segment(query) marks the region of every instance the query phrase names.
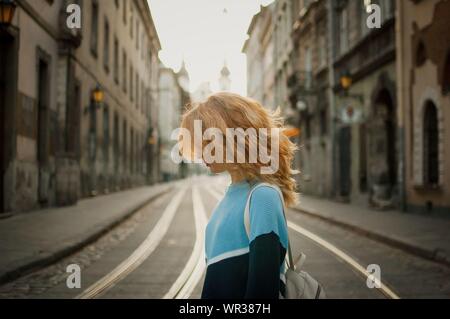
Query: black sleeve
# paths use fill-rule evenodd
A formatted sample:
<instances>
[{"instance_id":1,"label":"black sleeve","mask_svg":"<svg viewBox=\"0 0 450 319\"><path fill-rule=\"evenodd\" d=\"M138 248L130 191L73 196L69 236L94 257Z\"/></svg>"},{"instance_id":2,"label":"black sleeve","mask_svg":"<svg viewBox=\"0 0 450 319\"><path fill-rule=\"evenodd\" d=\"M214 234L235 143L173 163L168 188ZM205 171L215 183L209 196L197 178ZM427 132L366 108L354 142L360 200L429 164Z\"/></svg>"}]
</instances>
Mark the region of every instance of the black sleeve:
<instances>
[{"instance_id":1,"label":"black sleeve","mask_svg":"<svg viewBox=\"0 0 450 319\"><path fill-rule=\"evenodd\" d=\"M270 233L258 236L250 243L249 262L248 277L245 298L248 299L279 299L280 283L280 241L278 235L273 232Z\"/></svg>"}]
</instances>

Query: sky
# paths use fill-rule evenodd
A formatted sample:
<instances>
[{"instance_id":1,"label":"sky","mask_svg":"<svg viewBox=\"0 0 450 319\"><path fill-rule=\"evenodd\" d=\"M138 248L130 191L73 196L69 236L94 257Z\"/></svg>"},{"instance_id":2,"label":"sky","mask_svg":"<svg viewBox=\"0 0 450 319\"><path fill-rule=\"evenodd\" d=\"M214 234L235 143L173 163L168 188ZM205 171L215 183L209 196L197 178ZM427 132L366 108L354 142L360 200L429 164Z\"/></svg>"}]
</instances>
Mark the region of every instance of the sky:
<instances>
[{"instance_id":1,"label":"sky","mask_svg":"<svg viewBox=\"0 0 450 319\"><path fill-rule=\"evenodd\" d=\"M270 4L274 0L148 0L150 8L162 47L159 56L164 65L178 71L184 58L190 77L190 92L195 91L201 83L209 81L213 91L218 90L218 80L225 60L231 73L230 77L232 82L231 91L246 95L246 57L241 51L247 36L247 30L254 14L259 13L260 6Z\"/></svg>"}]
</instances>

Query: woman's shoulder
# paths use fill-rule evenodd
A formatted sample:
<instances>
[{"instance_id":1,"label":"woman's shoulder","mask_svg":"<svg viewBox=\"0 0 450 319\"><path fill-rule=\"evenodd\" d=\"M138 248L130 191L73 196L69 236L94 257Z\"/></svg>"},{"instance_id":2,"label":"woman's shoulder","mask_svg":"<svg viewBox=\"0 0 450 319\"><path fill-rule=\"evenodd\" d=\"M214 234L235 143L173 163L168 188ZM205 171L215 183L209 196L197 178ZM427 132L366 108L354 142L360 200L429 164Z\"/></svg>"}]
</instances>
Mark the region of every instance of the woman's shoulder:
<instances>
[{"instance_id":1,"label":"woman's shoulder","mask_svg":"<svg viewBox=\"0 0 450 319\"><path fill-rule=\"evenodd\" d=\"M261 183L263 184L257 185L254 188L253 195L260 197L267 197L269 198L281 200L280 195L280 190L278 186L266 183Z\"/></svg>"},{"instance_id":2,"label":"woman's shoulder","mask_svg":"<svg viewBox=\"0 0 450 319\"><path fill-rule=\"evenodd\" d=\"M254 189L253 193L252 194L252 203L256 203L273 206L280 207L281 209L282 205L282 201L281 196L279 189L275 185L263 184Z\"/></svg>"}]
</instances>

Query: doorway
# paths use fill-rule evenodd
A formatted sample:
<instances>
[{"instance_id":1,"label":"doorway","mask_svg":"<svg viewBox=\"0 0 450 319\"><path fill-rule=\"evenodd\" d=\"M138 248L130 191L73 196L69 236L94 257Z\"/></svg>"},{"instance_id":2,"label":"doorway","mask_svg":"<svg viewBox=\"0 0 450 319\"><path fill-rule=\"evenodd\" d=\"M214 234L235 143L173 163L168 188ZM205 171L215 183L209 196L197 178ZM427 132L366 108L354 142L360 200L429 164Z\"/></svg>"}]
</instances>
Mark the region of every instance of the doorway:
<instances>
[{"instance_id":1,"label":"doorway","mask_svg":"<svg viewBox=\"0 0 450 319\"><path fill-rule=\"evenodd\" d=\"M370 138L370 150L369 157L371 160L371 170L370 174L371 184L371 203L377 206L390 206L395 200L398 176L397 175L398 162L397 149L397 123L395 106L391 95L387 89L383 89L379 91L374 102L373 116L370 122L371 127Z\"/></svg>"},{"instance_id":2,"label":"doorway","mask_svg":"<svg viewBox=\"0 0 450 319\"><path fill-rule=\"evenodd\" d=\"M7 31L3 30L0 34L0 171L1 175L0 192L0 214L4 213L11 209L12 203L8 202L13 199L8 197L6 185L14 185L13 181L7 178L7 170L15 154L15 122L15 116L17 99L18 55L19 44L18 37L18 31L12 29Z\"/></svg>"},{"instance_id":3,"label":"doorway","mask_svg":"<svg viewBox=\"0 0 450 319\"><path fill-rule=\"evenodd\" d=\"M339 180L339 195L340 199L345 200L350 200L351 184L351 126L344 126L339 131Z\"/></svg>"},{"instance_id":4,"label":"doorway","mask_svg":"<svg viewBox=\"0 0 450 319\"><path fill-rule=\"evenodd\" d=\"M38 199L41 206L45 206L48 204L49 182L49 174L47 166L49 153L48 141L49 137L48 135L49 129L49 117L50 75L49 64L50 58L44 53L38 49L37 70L37 148L38 170Z\"/></svg>"}]
</instances>

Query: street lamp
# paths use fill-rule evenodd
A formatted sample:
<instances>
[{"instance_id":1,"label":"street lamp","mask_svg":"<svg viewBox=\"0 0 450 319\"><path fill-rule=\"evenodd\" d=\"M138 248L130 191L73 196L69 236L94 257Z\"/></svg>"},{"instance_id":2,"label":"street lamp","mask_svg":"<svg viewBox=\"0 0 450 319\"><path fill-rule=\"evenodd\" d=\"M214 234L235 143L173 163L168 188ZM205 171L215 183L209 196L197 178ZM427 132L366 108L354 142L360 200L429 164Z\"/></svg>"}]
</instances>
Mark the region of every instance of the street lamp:
<instances>
[{"instance_id":1,"label":"street lamp","mask_svg":"<svg viewBox=\"0 0 450 319\"><path fill-rule=\"evenodd\" d=\"M104 93L100 86L101 85L97 85L92 94L93 99L96 104L99 105L103 102L104 97Z\"/></svg>"},{"instance_id":2,"label":"street lamp","mask_svg":"<svg viewBox=\"0 0 450 319\"><path fill-rule=\"evenodd\" d=\"M8 26L11 24L14 14L16 7L16 3L12 0L0 0L0 25L3 26Z\"/></svg>"},{"instance_id":3,"label":"street lamp","mask_svg":"<svg viewBox=\"0 0 450 319\"><path fill-rule=\"evenodd\" d=\"M342 75L340 79L340 83L342 88L347 91L351 86L353 82L352 78L351 77L347 72L346 74Z\"/></svg>"},{"instance_id":4,"label":"street lamp","mask_svg":"<svg viewBox=\"0 0 450 319\"><path fill-rule=\"evenodd\" d=\"M0 0L0 24L5 25L10 25L12 21L16 7L16 5L13 0Z\"/></svg>"},{"instance_id":5,"label":"street lamp","mask_svg":"<svg viewBox=\"0 0 450 319\"><path fill-rule=\"evenodd\" d=\"M100 85L97 85L95 89L92 91L91 96L91 102L84 110L84 114L88 114L88 113L96 110L101 108L102 103L104 99L104 91L102 90Z\"/></svg>"},{"instance_id":6,"label":"street lamp","mask_svg":"<svg viewBox=\"0 0 450 319\"><path fill-rule=\"evenodd\" d=\"M353 84L353 79L350 73L347 71L341 76L339 80L341 88L343 89L343 96L347 98L351 98L359 100L363 105L364 102L364 96L361 94L349 94L349 90Z\"/></svg>"}]
</instances>

